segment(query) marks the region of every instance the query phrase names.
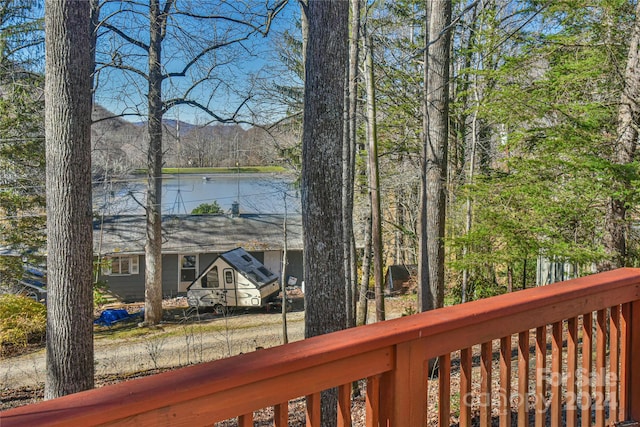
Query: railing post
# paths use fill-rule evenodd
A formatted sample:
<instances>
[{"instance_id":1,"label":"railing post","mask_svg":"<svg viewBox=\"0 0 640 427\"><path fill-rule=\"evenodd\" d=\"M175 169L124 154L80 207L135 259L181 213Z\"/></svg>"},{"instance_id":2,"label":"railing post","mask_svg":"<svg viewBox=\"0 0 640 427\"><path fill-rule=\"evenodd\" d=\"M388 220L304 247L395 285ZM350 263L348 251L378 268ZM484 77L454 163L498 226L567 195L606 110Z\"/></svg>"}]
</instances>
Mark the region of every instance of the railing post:
<instances>
[{"instance_id":1,"label":"railing post","mask_svg":"<svg viewBox=\"0 0 640 427\"><path fill-rule=\"evenodd\" d=\"M427 362L424 357L423 344L419 339L395 345L395 358L392 370L382 375L380 389L382 403L380 417L380 425L389 427L422 426L426 425L427 397L427 379L426 370Z\"/></svg>"},{"instance_id":2,"label":"railing post","mask_svg":"<svg viewBox=\"0 0 640 427\"><path fill-rule=\"evenodd\" d=\"M620 397L625 400L627 412L625 417L629 421L640 421L640 365L637 360L640 360L640 299L624 306L622 314L623 314L626 332L624 347L626 347L626 353L624 356L624 364L623 369L626 376L623 378L626 395Z\"/></svg>"}]
</instances>

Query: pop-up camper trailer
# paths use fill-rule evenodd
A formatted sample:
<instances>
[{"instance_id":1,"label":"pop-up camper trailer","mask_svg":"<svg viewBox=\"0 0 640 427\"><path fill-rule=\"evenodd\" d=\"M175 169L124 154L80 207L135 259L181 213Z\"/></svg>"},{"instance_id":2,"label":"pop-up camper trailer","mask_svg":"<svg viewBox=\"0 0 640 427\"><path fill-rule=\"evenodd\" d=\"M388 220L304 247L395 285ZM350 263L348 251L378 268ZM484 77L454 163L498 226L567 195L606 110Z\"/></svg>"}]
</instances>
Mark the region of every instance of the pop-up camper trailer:
<instances>
[{"instance_id":1,"label":"pop-up camper trailer","mask_svg":"<svg viewBox=\"0 0 640 427\"><path fill-rule=\"evenodd\" d=\"M267 306L276 296L280 289L278 276L270 271L254 257L240 247L221 254L210 264L204 270L187 288L187 297L189 305L193 307L213 307L215 312L221 313L225 307L256 307Z\"/></svg>"}]
</instances>

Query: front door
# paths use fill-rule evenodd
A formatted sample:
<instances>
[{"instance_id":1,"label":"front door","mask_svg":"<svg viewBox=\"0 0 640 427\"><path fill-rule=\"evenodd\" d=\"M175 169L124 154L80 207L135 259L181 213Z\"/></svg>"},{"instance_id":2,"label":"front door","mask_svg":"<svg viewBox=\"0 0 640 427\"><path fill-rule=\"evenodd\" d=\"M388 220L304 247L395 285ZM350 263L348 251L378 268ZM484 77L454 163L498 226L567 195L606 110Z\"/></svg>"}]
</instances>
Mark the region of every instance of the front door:
<instances>
[{"instance_id":1,"label":"front door","mask_svg":"<svg viewBox=\"0 0 640 427\"><path fill-rule=\"evenodd\" d=\"M186 292L188 287L195 279L197 275L198 269L198 258L197 254L184 254L179 256L179 275L178 292Z\"/></svg>"}]
</instances>

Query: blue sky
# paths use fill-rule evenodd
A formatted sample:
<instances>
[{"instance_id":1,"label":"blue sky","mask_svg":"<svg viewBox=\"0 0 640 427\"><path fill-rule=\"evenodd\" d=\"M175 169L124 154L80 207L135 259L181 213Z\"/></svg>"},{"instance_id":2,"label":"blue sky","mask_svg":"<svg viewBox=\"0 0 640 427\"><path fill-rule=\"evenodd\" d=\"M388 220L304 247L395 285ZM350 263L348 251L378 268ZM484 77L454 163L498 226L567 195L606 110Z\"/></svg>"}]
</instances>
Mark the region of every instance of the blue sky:
<instances>
[{"instance_id":1,"label":"blue sky","mask_svg":"<svg viewBox=\"0 0 640 427\"><path fill-rule=\"evenodd\" d=\"M199 62L189 76L166 80L163 88L165 100L181 96L194 80L199 80L208 75L207 81L191 92L194 98L223 118L230 117L248 94L254 99L244 105L239 116L242 120L265 122L277 119L283 114L279 107L264 101L264 87L272 87L277 83L290 84L296 79L278 63L276 49L280 34L286 30L296 32L295 23L299 15L299 3L290 0L283 11L275 19L269 36L255 35L250 39L229 49L221 49ZM183 64L200 51L203 44L213 40L222 40L222 36L240 36L246 31L240 25L223 20L175 20L171 22L166 42L163 46L163 64L167 72L175 72L183 69ZM146 111L147 83L134 73L102 68L98 74L95 101L116 114ZM128 35L147 43L148 35L145 7L115 1L105 9L102 16L110 14L111 20L118 28L123 28ZM142 50L122 42L122 37L113 37L103 32L99 40L97 61L116 60L127 66L147 72L146 58ZM199 14L217 13L236 18L247 12L238 9L245 2L208 1L198 2L187 0L177 0L179 9ZM173 107L164 117L193 123L204 123L212 119L206 113L188 106ZM255 0L246 3L257 6L252 10L258 14L263 11L265 1ZM128 115L127 120L139 121L145 119ZM213 10L218 3L222 4L221 8ZM216 67L210 70L210 65L216 63Z\"/></svg>"}]
</instances>

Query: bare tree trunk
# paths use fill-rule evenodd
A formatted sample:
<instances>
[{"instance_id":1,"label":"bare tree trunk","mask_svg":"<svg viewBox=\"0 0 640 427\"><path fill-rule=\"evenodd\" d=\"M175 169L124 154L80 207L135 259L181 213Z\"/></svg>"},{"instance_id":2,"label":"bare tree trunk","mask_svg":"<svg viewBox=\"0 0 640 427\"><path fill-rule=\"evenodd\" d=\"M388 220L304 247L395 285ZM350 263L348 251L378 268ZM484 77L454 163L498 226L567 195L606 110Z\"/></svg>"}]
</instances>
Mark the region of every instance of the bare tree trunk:
<instances>
[{"instance_id":1,"label":"bare tree trunk","mask_svg":"<svg viewBox=\"0 0 640 427\"><path fill-rule=\"evenodd\" d=\"M376 304L376 321L381 321L385 320L385 316L383 286L383 263L382 256L383 252L379 179L377 140L376 108L375 95L373 61L373 52L372 39L369 34L364 34L366 57L364 66L365 70L364 74L366 79L367 103L367 127L368 149L369 181L369 193L371 200L372 224L372 246L374 270L374 280Z\"/></svg>"},{"instance_id":2,"label":"bare tree trunk","mask_svg":"<svg viewBox=\"0 0 640 427\"><path fill-rule=\"evenodd\" d=\"M369 288L370 274L372 251L372 237L371 214L371 204L369 203L367 207L369 212L365 226L364 247L364 251L362 265L362 278L360 287L356 323L359 326L365 325L367 321L368 311L368 301L367 296Z\"/></svg>"},{"instance_id":3,"label":"bare tree trunk","mask_svg":"<svg viewBox=\"0 0 640 427\"><path fill-rule=\"evenodd\" d=\"M451 0L434 0L428 3L426 40L424 58L425 82L423 136L423 158L419 277L420 281L418 302L420 311L425 311L444 306L444 243L446 196L445 187L447 176L447 145L448 139L449 77Z\"/></svg>"},{"instance_id":4,"label":"bare tree trunk","mask_svg":"<svg viewBox=\"0 0 640 427\"><path fill-rule=\"evenodd\" d=\"M407 258L405 236L406 228L405 221L406 223L405 214L405 189L401 186L396 190L395 206L395 217L396 229L394 233L395 237L395 245L394 264L405 265L407 264ZM401 163L404 161L401 155L397 162Z\"/></svg>"},{"instance_id":5,"label":"bare tree trunk","mask_svg":"<svg viewBox=\"0 0 640 427\"><path fill-rule=\"evenodd\" d=\"M287 222L287 194L285 189L283 195L285 212L283 222L283 241L284 239L283 248L282 268L281 279L282 301L282 321L283 343L288 344L287 315L287 302L286 291L287 283L288 245Z\"/></svg>"},{"instance_id":6,"label":"bare tree trunk","mask_svg":"<svg viewBox=\"0 0 640 427\"><path fill-rule=\"evenodd\" d=\"M94 65L89 2L46 0L45 5L46 49L45 112L47 207L47 269L48 283L45 400L93 388L94 380L93 341L92 248L91 145L90 136L92 103L91 88L91 75Z\"/></svg>"},{"instance_id":7,"label":"bare tree trunk","mask_svg":"<svg viewBox=\"0 0 640 427\"><path fill-rule=\"evenodd\" d=\"M351 326L355 326L355 314L356 310L355 303L358 282L357 279L358 263L353 224L354 196L356 151L357 143L357 132L358 86L359 44L361 9L361 4L362 0L351 0L351 27L352 36L350 40L349 67L350 67L349 76L349 141L350 161L349 168L350 196L348 200L350 212L352 213L350 239L350 265L351 291L354 298L354 307L352 308L354 315L354 324Z\"/></svg>"},{"instance_id":8,"label":"bare tree trunk","mask_svg":"<svg viewBox=\"0 0 640 427\"><path fill-rule=\"evenodd\" d=\"M162 90L162 50L163 30L166 20L166 16L161 9L158 0L150 0L150 40L148 53L149 67L148 90L148 125L149 145L147 161L147 198L146 211L147 215L145 257L145 324L156 324L162 321L162 215L161 209L162 197L162 123L163 113Z\"/></svg>"},{"instance_id":9,"label":"bare tree trunk","mask_svg":"<svg viewBox=\"0 0 640 427\"><path fill-rule=\"evenodd\" d=\"M308 43L309 35L309 30L308 7L308 0L298 0L300 7L301 16L301 20L300 24L301 26L302 46L302 53L303 57L302 60L302 64L304 68L304 75L306 75L306 59Z\"/></svg>"},{"instance_id":10,"label":"bare tree trunk","mask_svg":"<svg viewBox=\"0 0 640 427\"><path fill-rule=\"evenodd\" d=\"M474 91L475 107L472 120L471 129L471 153L469 161L469 168L467 176L467 184L469 185L473 183L478 142L478 131L477 127L478 119L479 98L478 87L478 80L476 76L474 83ZM467 196L466 202L465 223L465 233L467 237L470 234L472 225L472 201L470 196ZM467 301L467 293L469 272L467 267L463 271L461 295L461 302L463 303ZM463 248L463 256L467 255L469 251L469 245L467 241Z\"/></svg>"},{"instance_id":11,"label":"bare tree trunk","mask_svg":"<svg viewBox=\"0 0 640 427\"><path fill-rule=\"evenodd\" d=\"M636 7L636 16L628 54L620 105L618 110L617 127L617 140L615 144L613 163L617 165L625 165L634 161L636 156L636 150L638 139L638 128L640 120L640 54L638 50L640 46L640 2ZM607 206L605 221L605 229L604 242L605 248L610 257L608 261L599 266L599 270L608 270L625 266L627 257L626 236L627 220L626 216L627 210L627 199L611 197ZM621 179L616 183L618 192L628 189L631 185L628 179Z\"/></svg>"},{"instance_id":12,"label":"bare tree trunk","mask_svg":"<svg viewBox=\"0 0 640 427\"><path fill-rule=\"evenodd\" d=\"M344 87L346 78L348 55L348 28L349 4L343 0L309 1L308 10L309 36L306 54L302 166L302 217L304 233L304 269L306 313L305 336L310 337L344 329L346 325L343 249L343 217L341 189L342 185L342 158L344 127ZM323 393L322 406L322 425L327 427L337 425L337 391Z\"/></svg>"},{"instance_id":13,"label":"bare tree trunk","mask_svg":"<svg viewBox=\"0 0 640 427\"><path fill-rule=\"evenodd\" d=\"M357 90L360 20L360 0L350 0L351 20L351 33L349 39L349 64L346 96L347 100L345 107L346 117L344 128L345 133L343 143L343 184L342 191L344 235L343 239L344 255L347 322L347 327L355 327L355 286L356 278L352 274L352 266L357 263L351 250L351 243L354 238L353 231L354 186L355 170L355 152L357 117Z\"/></svg>"}]
</instances>

